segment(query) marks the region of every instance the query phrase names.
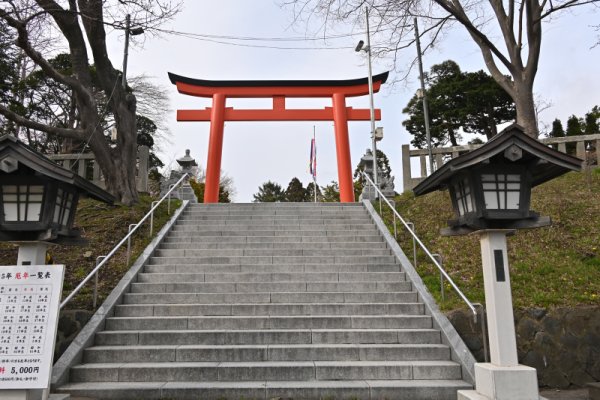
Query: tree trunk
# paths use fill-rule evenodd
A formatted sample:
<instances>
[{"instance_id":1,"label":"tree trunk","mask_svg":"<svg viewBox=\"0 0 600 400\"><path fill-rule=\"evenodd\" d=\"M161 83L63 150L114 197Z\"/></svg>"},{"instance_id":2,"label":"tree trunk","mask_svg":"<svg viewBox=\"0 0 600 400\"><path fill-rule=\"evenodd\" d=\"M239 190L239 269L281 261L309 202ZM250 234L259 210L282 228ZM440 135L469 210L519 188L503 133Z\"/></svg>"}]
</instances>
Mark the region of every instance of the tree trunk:
<instances>
[{"instance_id":1,"label":"tree trunk","mask_svg":"<svg viewBox=\"0 0 600 400\"><path fill-rule=\"evenodd\" d=\"M525 133L537 139L539 135L539 131L538 129L535 108L535 104L531 88L527 88L525 84L520 85L516 81L514 95L510 94L515 103L517 116L517 123L524 128Z\"/></svg>"}]
</instances>

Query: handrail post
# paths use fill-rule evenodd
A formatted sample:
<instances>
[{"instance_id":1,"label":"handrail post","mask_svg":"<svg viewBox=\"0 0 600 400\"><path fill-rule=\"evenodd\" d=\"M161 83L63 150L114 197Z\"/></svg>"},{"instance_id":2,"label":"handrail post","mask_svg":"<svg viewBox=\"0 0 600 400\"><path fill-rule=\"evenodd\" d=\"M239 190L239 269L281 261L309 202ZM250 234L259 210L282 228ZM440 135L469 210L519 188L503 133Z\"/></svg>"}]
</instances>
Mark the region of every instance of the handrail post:
<instances>
[{"instance_id":1,"label":"handrail post","mask_svg":"<svg viewBox=\"0 0 600 400\"><path fill-rule=\"evenodd\" d=\"M441 297L442 301L445 301L445 294L444 281L444 277L440 270L440 289ZM441 255L436 253L432 254L432 255L438 262L443 269L443 260Z\"/></svg>"},{"instance_id":2,"label":"handrail post","mask_svg":"<svg viewBox=\"0 0 600 400\"><path fill-rule=\"evenodd\" d=\"M168 195L168 215L170 215L170 211L171 197L171 192L172 190L175 186L175 184L173 184L169 186Z\"/></svg>"},{"instance_id":3,"label":"handrail post","mask_svg":"<svg viewBox=\"0 0 600 400\"><path fill-rule=\"evenodd\" d=\"M94 311L96 309L98 294L98 279L99 271L96 271L95 276L94 286L93 297L93 307ZM106 256L98 256L95 263L95 267L97 267L99 263L99 260L106 258Z\"/></svg>"},{"instance_id":4,"label":"handrail post","mask_svg":"<svg viewBox=\"0 0 600 400\"><path fill-rule=\"evenodd\" d=\"M413 248L413 265L416 269L417 265L417 248L415 239L414 235L410 235L412 236ZM415 228L415 224L411 222L406 222L406 224L411 230L414 234Z\"/></svg>"},{"instance_id":5,"label":"handrail post","mask_svg":"<svg viewBox=\"0 0 600 400\"><path fill-rule=\"evenodd\" d=\"M154 201L151 203L151 207L150 224L150 228L149 235L151 238L153 234L154 216L154 208L158 201Z\"/></svg>"},{"instance_id":6,"label":"handrail post","mask_svg":"<svg viewBox=\"0 0 600 400\"><path fill-rule=\"evenodd\" d=\"M394 236L397 241L397 229L396 214L393 212L392 211L393 217L394 232Z\"/></svg>"},{"instance_id":7,"label":"handrail post","mask_svg":"<svg viewBox=\"0 0 600 400\"><path fill-rule=\"evenodd\" d=\"M131 236L128 237L127 246L127 252L126 265L128 266L130 261L131 243ZM136 227L139 224L130 224L129 226L128 233L131 233L132 228Z\"/></svg>"}]
</instances>

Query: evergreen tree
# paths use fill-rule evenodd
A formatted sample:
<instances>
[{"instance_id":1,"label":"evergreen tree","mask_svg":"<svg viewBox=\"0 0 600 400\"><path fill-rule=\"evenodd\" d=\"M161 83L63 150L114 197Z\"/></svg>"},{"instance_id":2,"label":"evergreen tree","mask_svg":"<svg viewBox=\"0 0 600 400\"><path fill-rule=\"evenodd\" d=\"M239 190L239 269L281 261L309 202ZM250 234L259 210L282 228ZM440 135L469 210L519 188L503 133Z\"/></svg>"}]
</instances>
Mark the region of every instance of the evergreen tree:
<instances>
[{"instance_id":1,"label":"evergreen tree","mask_svg":"<svg viewBox=\"0 0 600 400\"><path fill-rule=\"evenodd\" d=\"M194 192L199 203L204 203L205 183L203 182L198 182L192 178L189 182ZM231 203L230 192L221 184L219 190L219 196L218 203Z\"/></svg>"},{"instance_id":2,"label":"evergreen tree","mask_svg":"<svg viewBox=\"0 0 600 400\"><path fill-rule=\"evenodd\" d=\"M258 192L253 195L254 199L254 202L285 202L285 193L280 185L271 181L267 181L260 186Z\"/></svg>"},{"instance_id":3,"label":"evergreen tree","mask_svg":"<svg viewBox=\"0 0 600 400\"><path fill-rule=\"evenodd\" d=\"M565 134L562 123L559 119L555 119L552 124L552 130L549 132L548 136L552 138L558 138L563 137L566 135ZM551 147L557 150L559 145L555 144Z\"/></svg>"},{"instance_id":4,"label":"evergreen tree","mask_svg":"<svg viewBox=\"0 0 600 400\"><path fill-rule=\"evenodd\" d=\"M339 202L340 200L339 186L337 182L333 181L330 184L322 188L323 190L323 202Z\"/></svg>"},{"instance_id":5,"label":"evergreen tree","mask_svg":"<svg viewBox=\"0 0 600 400\"><path fill-rule=\"evenodd\" d=\"M461 138L459 132L461 127L464 132L485 135L488 139L497 134L497 125L515 119L516 115L514 102L506 92L493 78L482 71L474 72L462 72L456 62L449 60L440 64L434 65L427 76L427 95L429 106L429 110L431 141L433 147L445 146L448 142L453 146L457 146ZM402 111L410 116L402 123L413 136L412 145L418 148L426 148L426 137L422 100L416 93Z\"/></svg>"},{"instance_id":6,"label":"evergreen tree","mask_svg":"<svg viewBox=\"0 0 600 400\"><path fill-rule=\"evenodd\" d=\"M584 134L588 135L600 133L600 129L599 127L598 120L600 117L600 108L596 105L590 112L586 113L585 118L585 125Z\"/></svg>"},{"instance_id":7,"label":"evergreen tree","mask_svg":"<svg viewBox=\"0 0 600 400\"><path fill-rule=\"evenodd\" d=\"M305 202L310 199L308 199L308 192L303 186L302 182L295 176L290 182L285 192L285 201L290 202Z\"/></svg>"},{"instance_id":8,"label":"evergreen tree","mask_svg":"<svg viewBox=\"0 0 600 400\"><path fill-rule=\"evenodd\" d=\"M583 126L582 122L579 118L573 115L567 120L567 126L566 135L567 137L572 136L578 136L583 135ZM575 143L567 143L567 154L575 154L576 145Z\"/></svg>"},{"instance_id":9,"label":"evergreen tree","mask_svg":"<svg viewBox=\"0 0 600 400\"><path fill-rule=\"evenodd\" d=\"M307 194L307 201L312 202L314 202L315 196L315 184L311 181L307 186L306 190ZM321 202L323 198L323 195L321 190L319 186L317 185L316 184L317 196L317 202Z\"/></svg>"}]
</instances>

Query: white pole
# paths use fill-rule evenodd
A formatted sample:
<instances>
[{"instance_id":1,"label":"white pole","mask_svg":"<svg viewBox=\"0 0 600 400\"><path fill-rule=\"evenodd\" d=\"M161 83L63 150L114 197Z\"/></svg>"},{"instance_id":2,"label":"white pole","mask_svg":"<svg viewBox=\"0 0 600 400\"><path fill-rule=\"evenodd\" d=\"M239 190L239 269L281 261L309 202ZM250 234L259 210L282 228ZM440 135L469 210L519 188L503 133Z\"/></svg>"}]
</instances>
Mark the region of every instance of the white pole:
<instances>
[{"instance_id":1,"label":"white pole","mask_svg":"<svg viewBox=\"0 0 600 400\"><path fill-rule=\"evenodd\" d=\"M518 365L516 340L510 281L508 264L506 234L510 231L502 230L486 230L479 233L480 239L484 280L491 363L501 367L510 367Z\"/></svg>"},{"instance_id":2,"label":"white pole","mask_svg":"<svg viewBox=\"0 0 600 400\"><path fill-rule=\"evenodd\" d=\"M317 200L317 187L316 174L316 170L317 169L313 170L313 182L314 188L313 186L314 196L314 201L316 204ZM313 126L313 142L314 146L313 151L314 151L315 165L316 163L316 129L314 125ZM311 167L314 168L314 167L315 166Z\"/></svg>"},{"instance_id":3,"label":"white pole","mask_svg":"<svg viewBox=\"0 0 600 400\"><path fill-rule=\"evenodd\" d=\"M369 12L368 7L365 8L366 14L367 40L367 46L366 48L368 56L368 84L369 88L370 110L371 134L372 141L373 159L373 181L375 187L379 187L378 183L377 160L377 153L375 133L375 113L374 109L373 86L372 72L371 51L370 33L369 20Z\"/></svg>"}]
</instances>

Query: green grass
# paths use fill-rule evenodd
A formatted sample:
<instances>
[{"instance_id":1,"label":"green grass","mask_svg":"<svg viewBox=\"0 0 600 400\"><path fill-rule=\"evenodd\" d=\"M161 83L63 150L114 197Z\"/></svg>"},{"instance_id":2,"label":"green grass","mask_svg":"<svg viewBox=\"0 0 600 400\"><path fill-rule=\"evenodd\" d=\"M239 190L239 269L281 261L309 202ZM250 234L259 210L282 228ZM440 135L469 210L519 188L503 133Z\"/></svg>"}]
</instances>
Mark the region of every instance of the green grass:
<instances>
[{"instance_id":1,"label":"green grass","mask_svg":"<svg viewBox=\"0 0 600 400\"><path fill-rule=\"evenodd\" d=\"M516 307L549 307L600 304L600 168L591 172L571 173L533 189L532 198L532 209L545 216L550 216L554 222L550 227L519 231L508 239L509 260L513 301ZM438 192L417 198L410 192L396 197L396 208L406 220L415 222L417 234L433 253L440 253L444 259L444 267L468 298L474 302L484 302L484 297L479 240L476 235L445 237L440 236L439 230L447 225L447 220L454 218L448 192ZM430 290L443 309L462 308L464 304L450 286L446 284L446 301L441 303L439 273L433 264L429 262L423 252L419 250L417 270ZM400 233L397 240L406 254L412 261L412 242L406 233ZM384 220L392 228L391 210L384 210Z\"/></svg>"},{"instance_id":2,"label":"green grass","mask_svg":"<svg viewBox=\"0 0 600 400\"><path fill-rule=\"evenodd\" d=\"M121 205L109 205L89 199L83 199L79 201L74 227L79 228L82 236L87 242L84 246L70 246L54 245L49 247L48 252L52 256L54 264L64 264L66 268L63 289L63 298L70 293L88 274L95 266L96 257L108 254L127 234L129 225L137 223L151 208L151 203L155 199L147 195L140 195L140 201L132 207L128 207ZM98 307L102 303L143 250L152 240L149 235L149 220L147 220L133 236L131 244L132 252L129 265L126 264L126 243L99 272L99 286ZM92 310L93 278L67 306L67 309L83 309ZM167 215L167 205L165 200L155 211L154 220L154 236L170 218L174 212L182 203L178 200L171 200L171 215ZM16 265L18 246L9 243L0 243L0 265Z\"/></svg>"}]
</instances>

